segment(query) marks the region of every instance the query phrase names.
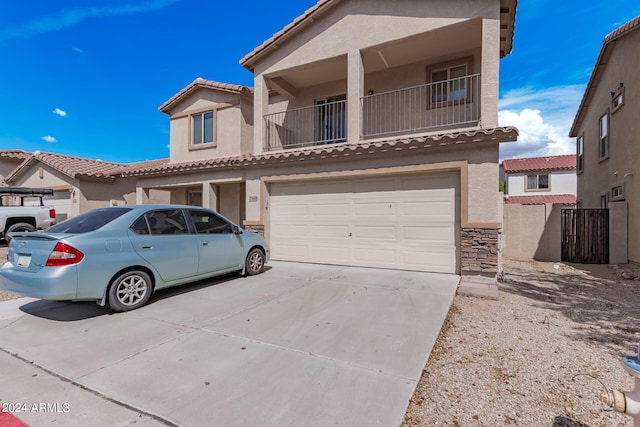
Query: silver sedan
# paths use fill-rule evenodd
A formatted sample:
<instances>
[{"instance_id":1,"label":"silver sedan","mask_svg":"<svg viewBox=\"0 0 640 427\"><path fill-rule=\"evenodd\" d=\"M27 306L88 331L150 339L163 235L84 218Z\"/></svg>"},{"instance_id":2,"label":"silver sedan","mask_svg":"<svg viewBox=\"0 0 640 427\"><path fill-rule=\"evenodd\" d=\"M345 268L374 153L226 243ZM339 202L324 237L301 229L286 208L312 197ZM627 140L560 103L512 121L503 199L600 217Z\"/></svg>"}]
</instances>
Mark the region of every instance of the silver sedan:
<instances>
[{"instance_id":1,"label":"silver sedan","mask_svg":"<svg viewBox=\"0 0 640 427\"><path fill-rule=\"evenodd\" d=\"M131 205L97 209L70 219L43 231L13 233L6 261L0 268L0 288L20 295L53 300L93 300L116 311L125 311L138 308L147 303L152 293L159 289L233 272L249 275L260 274L269 258L269 247L260 235L243 229L214 211L199 207L175 205Z\"/></svg>"}]
</instances>

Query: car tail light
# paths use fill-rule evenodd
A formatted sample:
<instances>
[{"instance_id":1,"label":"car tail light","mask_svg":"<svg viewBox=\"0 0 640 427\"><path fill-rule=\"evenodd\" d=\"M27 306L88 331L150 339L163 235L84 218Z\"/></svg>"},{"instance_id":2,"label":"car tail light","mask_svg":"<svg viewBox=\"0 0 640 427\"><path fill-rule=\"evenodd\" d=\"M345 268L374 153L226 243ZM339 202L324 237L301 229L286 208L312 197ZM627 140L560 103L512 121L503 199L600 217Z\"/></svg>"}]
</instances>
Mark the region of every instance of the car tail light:
<instances>
[{"instance_id":1,"label":"car tail light","mask_svg":"<svg viewBox=\"0 0 640 427\"><path fill-rule=\"evenodd\" d=\"M56 217L56 213L55 209L51 208L53 209L49 209L49 215L51 219L55 219Z\"/></svg>"},{"instance_id":2,"label":"car tail light","mask_svg":"<svg viewBox=\"0 0 640 427\"><path fill-rule=\"evenodd\" d=\"M11 241L7 242L7 249L6 256L6 260L9 261L9 252Z\"/></svg>"},{"instance_id":3,"label":"car tail light","mask_svg":"<svg viewBox=\"0 0 640 427\"><path fill-rule=\"evenodd\" d=\"M67 244L61 242L57 242L53 250L50 254L46 263L46 266L62 266L75 264L79 262L84 258L84 254L80 251L73 247Z\"/></svg>"}]
</instances>

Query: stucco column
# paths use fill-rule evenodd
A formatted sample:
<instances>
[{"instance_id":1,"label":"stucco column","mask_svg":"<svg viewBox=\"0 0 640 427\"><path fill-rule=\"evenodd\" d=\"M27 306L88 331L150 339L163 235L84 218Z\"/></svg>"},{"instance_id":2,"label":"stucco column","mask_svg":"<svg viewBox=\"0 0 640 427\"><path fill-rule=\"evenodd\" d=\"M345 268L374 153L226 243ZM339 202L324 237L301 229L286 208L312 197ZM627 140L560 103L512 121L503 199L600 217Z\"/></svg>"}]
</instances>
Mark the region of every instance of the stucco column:
<instances>
[{"instance_id":1,"label":"stucco column","mask_svg":"<svg viewBox=\"0 0 640 427\"><path fill-rule=\"evenodd\" d=\"M500 23L499 19L485 18L482 24L482 47L480 76L481 82L481 88L480 95L481 101L480 112L483 128L492 128L498 126L498 100L499 78L500 46Z\"/></svg>"},{"instance_id":2,"label":"stucco column","mask_svg":"<svg viewBox=\"0 0 640 427\"><path fill-rule=\"evenodd\" d=\"M217 200L218 196L217 191L217 186L209 182L203 182L202 187L203 207L206 207L210 209L216 210L217 206Z\"/></svg>"},{"instance_id":3,"label":"stucco column","mask_svg":"<svg viewBox=\"0 0 640 427\"><path fill-rule=\"evenodd\" d=\"M136 186L136 199L135 203L138 204L148 204L149 198L149 194L148 192L149 190L143 187Z\"/></svg>"},{"instance_id":4,"label":"stucco column","mask_svg":"<svg viewBox=\"0 0 640 427\"><path fill-rule=\"evenodd\" d=\"M269 98L268 87L265 78L261 75L256 75L254 79L254 127L253 150L253 154L258 154L262 153L265 142L265 128L264 115L268 113Z\"/></svg>"},{"instance_id":5,"label":"stucco column","mask_svg":"<svg viewBox=\"0 0 640 427\"><path fill-rule=\"evenodd\" d=\"M360 50L348 52L347 94L347 100L348 104L347 111L348 116L347 129L348 142L353 143L360 141L362 125L362 117L361 98L364 94L364 67Z\"/></svg>"}]
</instances>

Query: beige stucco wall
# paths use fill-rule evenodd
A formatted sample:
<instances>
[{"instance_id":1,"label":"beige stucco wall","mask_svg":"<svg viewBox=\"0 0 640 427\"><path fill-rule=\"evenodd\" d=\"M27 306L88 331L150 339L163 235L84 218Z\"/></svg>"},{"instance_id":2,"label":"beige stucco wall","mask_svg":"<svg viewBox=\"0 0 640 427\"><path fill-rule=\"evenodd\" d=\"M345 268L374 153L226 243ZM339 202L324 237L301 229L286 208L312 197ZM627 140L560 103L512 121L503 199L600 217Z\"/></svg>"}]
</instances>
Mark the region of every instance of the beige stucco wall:
<instances>
[{"instance_id":1,"label":"beige stucco wall","mask_svg":"<svg viewBox=\"0 0 640 427\"><path fill-rule=\"evenodd\" d=\"M533 205L505 204L504 209L503 240L502 255L518 259L545 261L561 261L561 212L562 206L549 204L543 205Z\"/></svg>"},{"instance_id":2,"label":"beige stucco wall","mask_svg":"<svg viewBox=\"0 0 640 427\"><path fill-rule=\"evenodd\" d=\"M584 172L578 174L578 198L583 208L599 208L601 195L607 195L610 200L612 187L623 185L628 209L628 224L629 260L640 263L640 161L640 145L637 140L640 133L640 105L637 101L640 97L640 85L636 84L640 67L640 30L636 30L615 42L614 49L597 87L592 89L594 96L581 126L577 129L576 136L584 135ZM611 111L611 92L617 90L620 82L624 83L625 105L610 115L610 124L609 133L610 139L609 158L600 162L598 153L599 133L599 119L607 110Z\"/></svg>"},{"instance_id":3,"label":"beige stucco wall","mask_svg":"<svg viewBox=\"0 0 640 427\"><path fill-rule=\"evenodd\" d=\"M267 216L264 197L268 195L268 189L263 189L260 180L265 177L295 176L295 181L321 173L335 173L342 177L356 174L363 170L383 175L391 168L430 165L438 164L442 171L447 169L447 164L451 164L451 170L457 170L455 164L462 162L467 164L467 182L461 182L461 187L468 189L465 195L468 205L468 222L499 224L502 220L499 209L500 194L498 190L498 145L485 146L469 144L468 149L426 150L422 152L386 153L382 155L339 158L318 162L308 161L288 162L281 166L271 166L267 168L251 168L246 171L246 220L250 222L262 223Z\"/></svg>"},{"instance_id":4,"label":"beige stucco wall","mask_svg":"<svg viewBox=\"0 0 640 427\"><path fill-rule=\"evenodd\" d=\"M69 189L70 193L70 207L69 218L93 209L111 205L112 200L122 203L130 204L135 203L135 179L100 180L93 181L86 179L81 180L72 178L44 164L38 163L29 168L12 183L12 185L39 188L45 188L57 190Z\"/></svg>"},{"instance_id":5,"label":"beige stucco wall","mask_svg":"<svg viewBox=\"0 0 640 427\"><path fill-rule=\"evenodd\" d=\"M253 121L251 105L251 101L239 94L210 89L200 89L171 109L170 130L170 158L173 163L247 154L251 151L253 132L252 126ZM190 143L190 112L201 112L210 108L215 110L215 143L193 147Z\"/></svg>"}]
</instances>

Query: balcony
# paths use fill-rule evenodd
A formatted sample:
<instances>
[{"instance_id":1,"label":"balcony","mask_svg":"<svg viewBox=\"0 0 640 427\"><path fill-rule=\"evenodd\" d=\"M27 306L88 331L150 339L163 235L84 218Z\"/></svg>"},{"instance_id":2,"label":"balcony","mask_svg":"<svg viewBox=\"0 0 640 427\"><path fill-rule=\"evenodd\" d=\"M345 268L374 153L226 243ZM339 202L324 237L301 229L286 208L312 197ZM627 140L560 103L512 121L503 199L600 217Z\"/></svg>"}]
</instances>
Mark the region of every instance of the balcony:
<instances>
[{"instance_id":1,"label":"balcony","mask_svg":"<svg viewBox=\"0 0 640 427\"><path fill-rule=\"evenodd\" d=\"M480 119L480 74L467 76L365 96L360 99L362 115L361 139L370 139L404 135L476 125ZM346 142L347 138L347 100L339 99L332 102L319 103L314 106L298 108L265 115L266 134L264 151L269 151Z\"/></svg>"}]
</instances>

